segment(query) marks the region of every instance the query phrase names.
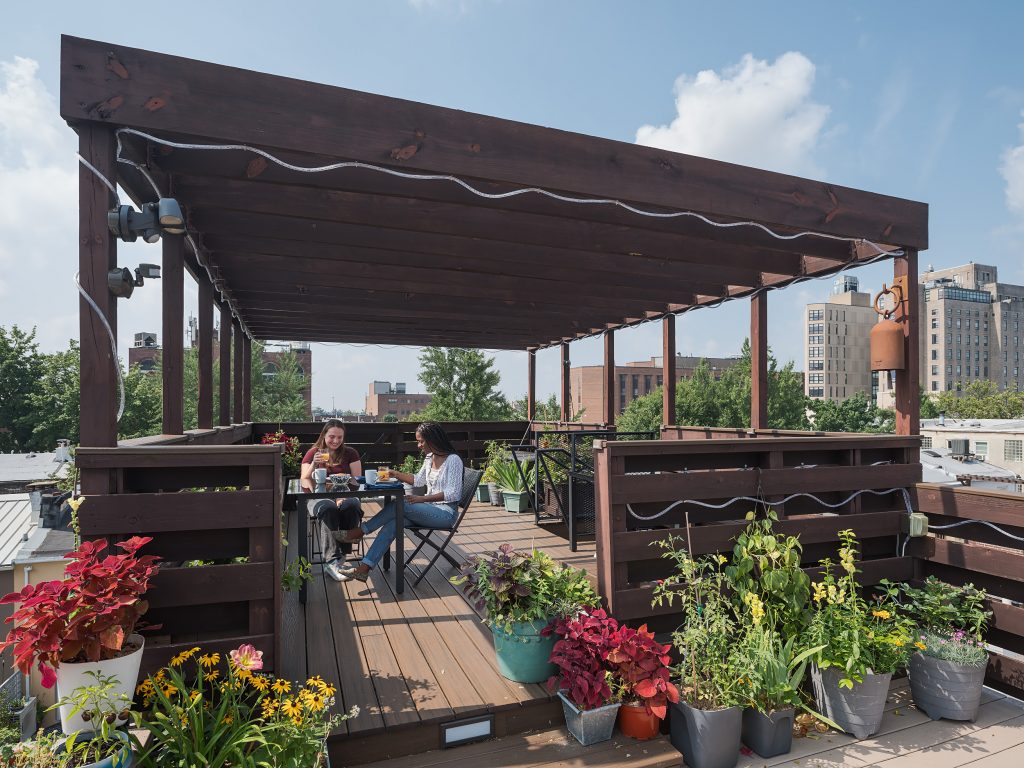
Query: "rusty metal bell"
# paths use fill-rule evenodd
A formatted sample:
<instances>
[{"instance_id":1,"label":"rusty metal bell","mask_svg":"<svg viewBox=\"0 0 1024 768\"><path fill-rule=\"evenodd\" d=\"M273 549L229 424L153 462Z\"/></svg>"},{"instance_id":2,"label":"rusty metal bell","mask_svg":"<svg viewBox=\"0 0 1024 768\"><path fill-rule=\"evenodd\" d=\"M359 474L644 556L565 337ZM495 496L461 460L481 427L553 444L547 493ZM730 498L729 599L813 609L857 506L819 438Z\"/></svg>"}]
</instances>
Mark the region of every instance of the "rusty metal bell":
<instances>
[{"instance_id":1,"label":"rusty metal bell","mask_svg":"<svg viewBox=\"0 0 1024 768\"><path fill-rule=\"evenodd\" d=\"M874 325L870 332L870 351L871 371L882 371L903 370L905 366L904 334L902 325L888 318L884 318Z\"/></svg>"}]
</instances>

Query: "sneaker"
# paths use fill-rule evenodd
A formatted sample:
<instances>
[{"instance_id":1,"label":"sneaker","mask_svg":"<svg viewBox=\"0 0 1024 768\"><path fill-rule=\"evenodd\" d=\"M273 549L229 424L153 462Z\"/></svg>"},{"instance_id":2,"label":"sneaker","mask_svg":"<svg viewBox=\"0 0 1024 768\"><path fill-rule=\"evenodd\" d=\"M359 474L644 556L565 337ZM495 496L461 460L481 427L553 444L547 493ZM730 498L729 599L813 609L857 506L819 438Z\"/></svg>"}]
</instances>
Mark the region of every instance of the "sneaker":
<instances>
[{"instance_id":1,"label":"sneaker","mask_svg":"<svg viewBox=\"0 0 1024 768\"><path fill-rule=\"evenodd\" d=\"M367 582L369 571L364 572L360 571L358 567L360 565L359 561L354 563L347 563L342 567L341 572L343 579L347 581L356 580L363 582Z\"/></svg>"},{"instance_id":2,"label":"sneaker","mask_svg":"<svg viewBox=\"0 0 1024 768\"><path fill-rule=\"evenodd\" d=\"M325 564L323 569L326 574L336 581L340 582L348 580L346 576L335 561L332 561Z\"/></svg>"}]
</instances>

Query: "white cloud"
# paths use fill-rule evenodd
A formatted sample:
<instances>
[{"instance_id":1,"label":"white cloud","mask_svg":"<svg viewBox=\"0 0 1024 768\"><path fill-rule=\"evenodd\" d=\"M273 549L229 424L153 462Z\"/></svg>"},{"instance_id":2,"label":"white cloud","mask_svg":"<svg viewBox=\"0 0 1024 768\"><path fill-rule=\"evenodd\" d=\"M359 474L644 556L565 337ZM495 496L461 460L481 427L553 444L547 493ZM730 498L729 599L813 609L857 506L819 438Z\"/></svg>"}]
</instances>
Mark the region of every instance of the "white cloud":
<instances>
[{"instance_id":1,"label":"white cloud","mask_svg":"<svg viewBox=\"0 0 1024 768\"><path fill-rule=\"evenodd\" d=\"M1021 136L1021 143L1005 151L1002 156L999 170L1006 183L1006 203L1010 212L1024 219L1024 121L1018 125ZM1024 110L1020 115L1024 118Z\"/></svg>"},{"instance_id":2,"label":"white cloud","mask_svg":"<svg viewBox=\"0 0 1024 768\"><path fill-rule=\"evenodd\" d=\"M637 130L636 141L640 144L788 173L817 177L825 175L813 158L830 111L829 107L814 102L811 95L815 74L815 65L800 52L787 52L771 63L746 54L739 63L722 71L702 70L693 79L684 74L677 79L674 90L677 115L669 125L644 125Z\"/></svg>"}]
</instances>

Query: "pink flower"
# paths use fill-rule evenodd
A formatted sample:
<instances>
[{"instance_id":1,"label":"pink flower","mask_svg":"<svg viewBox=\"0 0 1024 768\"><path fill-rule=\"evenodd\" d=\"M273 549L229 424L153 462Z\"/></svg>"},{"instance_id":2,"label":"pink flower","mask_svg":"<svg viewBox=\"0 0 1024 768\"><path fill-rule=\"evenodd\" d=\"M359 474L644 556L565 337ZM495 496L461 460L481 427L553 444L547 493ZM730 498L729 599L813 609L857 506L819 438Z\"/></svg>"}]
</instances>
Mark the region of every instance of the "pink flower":
<instances>
[{"instance_id":1,"label":"pink flower","mask_svg":"<svg viewBox=\"0 0 1024 768\"><path fill-rule=\"evenodd\" d=\"M263 652L257 650L252 644L243 644L236 650L230 651L229 656L234 667L239 670L255 671L263 669Z\"/></svg>"}]
</instances>

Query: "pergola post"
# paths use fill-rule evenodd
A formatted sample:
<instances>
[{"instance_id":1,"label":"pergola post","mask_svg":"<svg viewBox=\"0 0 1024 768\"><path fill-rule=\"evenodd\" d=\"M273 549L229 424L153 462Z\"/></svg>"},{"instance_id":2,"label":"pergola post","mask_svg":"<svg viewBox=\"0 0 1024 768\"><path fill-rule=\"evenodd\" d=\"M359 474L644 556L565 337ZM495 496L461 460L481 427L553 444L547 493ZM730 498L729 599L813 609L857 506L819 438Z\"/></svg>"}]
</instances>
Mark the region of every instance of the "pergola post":
<instances>
[{"instance_id":1,"label":"pergola post","mask_svg":"<svg viewBox=\"0 0 1024 768\"><path fill-rule=\"evenodd\" d=\"M243 422L247 422L251 421L252 388L251 373L252 368L251 364L252 346L252 342L249 337L243 335L243 357L242 380L243 395L242 396L242 417Z\"/></svg>"},{"instance_id":2,"label":"pergola post","mask_svg":"<svg viewBox=\"0 0 1024 768\"><path fill-rule=\"evenodd\" d=\"M161 272L162 308L162 341L161 362L163 393L162 434L183 435L183 345L184 323L184 236L164 233L162 240L162 268Z\"/></svg>"},{"instance_id":3,"label":"pergola post","mask_svg":"<svg viewBox=\"0 0 1024 768\"><path fill-rule=\"evenodd\" d=\"M208 429L213 427L213 288L211 283L201 275L198 284L198 382L197 427L201 429Z\"/></svg>"},{"instance_id":4,"label":"pergola post","mask_svg":"<svg viewBox=\"0 0 1024 768\"><path fill-rule=\"evenodd\" d=\"M751 429L768 429L768 355L767 332L767 292L760 292L751 297L750 334L751 360Z\"/></svg>"},{"instance_id":5,"label":"pergola post","mask_svg":"<svg viewBox=\"0 0 1024 768\"><path fill-rule=\"evenodd\" d=\"M527 394L526 408L528 421L533 422L536 418L536 349L528 349Z\"/></svg>"},{"instance_id":6,"label":"pergola post","mask_svg":"<svg viewBox=\"0 0 1024 768\"><path fill-rule=\"evenodd\" d=\"M570 381L570 366L569 343L565 341L560 342L561 358L560 395L560 403L561 407L560 416L560 420L564 423L571 421L572 417L571 406Z\"/></svg>"},{"instance_id":7,"label":"pergola post","mask_svg":"<svg viewBox=\"0 0 1024 768\"><path fill-rule=\"evenodd\" d=\"M603 397L603 420L606 427L614 425L616 419L615 386L615 364L614 341L614 331L610 329L604 332Z\"/></svg>"},{"instance_id":8,"label":"pergola post","mask_svg":"<svg viewBox=\"0 0 1024 768\"><path fill-rule=\"evenodd\" d=\"M244 369L243 336L239 321L233 321L234 353L233 398L233 407L232 412L233 423L239 424L243 422L243 373Z\"/></svg>"},{"instance_id":9,"label":"pergola post","mask_svg":"<svg viewBox=\"0 0 1024 768\"><path fill-rule=\"evenodd\" d=\"M904 336L905 370L897 372L895 388L896 435L918 435L920 430L919 312L920 306L918 287L918 249L903 248L904 254L894 259L894 277L905 278L905 300L893 318L902 324Z\"/></svg>"},{"instance_id":10,"label":"pergola post","mask_svg":"<svg viewBox=\"0 0 1024 768\"><path fill-rule=\"evenodd\" d=\"M111 346L110 339L101 319L84 298L80 298L80 445L91 447L112 447L117 445L116 413L118 402L117 368L120 364ZM117 244L107 225L107 214L114 200L109 188L84 165L79 165L79 281L84 291L93 299L117 338L117 300L108 288L107 273L116 266ZM86 123L78 127L80 155L111 181L116 181L115 137L112 127Z\"/></svg>"},{"instance_id":11,"label":"pergola post","mask_svg":"<svg viewBox=\"0 0 1024 768\"><path fill-rule=\"evenodd\" d=\"M220 315L221 320L220 326L219 348L220 388L219 423L223 427L231 424L231 403L232 383L231 366L232 342L232 318L229 306L226 301L222 301Z\"/></svg>"},{"instance_id":12,"label":"pergola post","mask_svg":"<svg viewBox=\"0 0 1024 768\"><path fill-rule=\"evenodd\" d=\"M662 376L663 384L663 418L662 422L664 426L674 425L676 421L676 335L675 316L670 315L663 318L662 322L663 330L663 372Z\"/></svg>"}]
</instances>

